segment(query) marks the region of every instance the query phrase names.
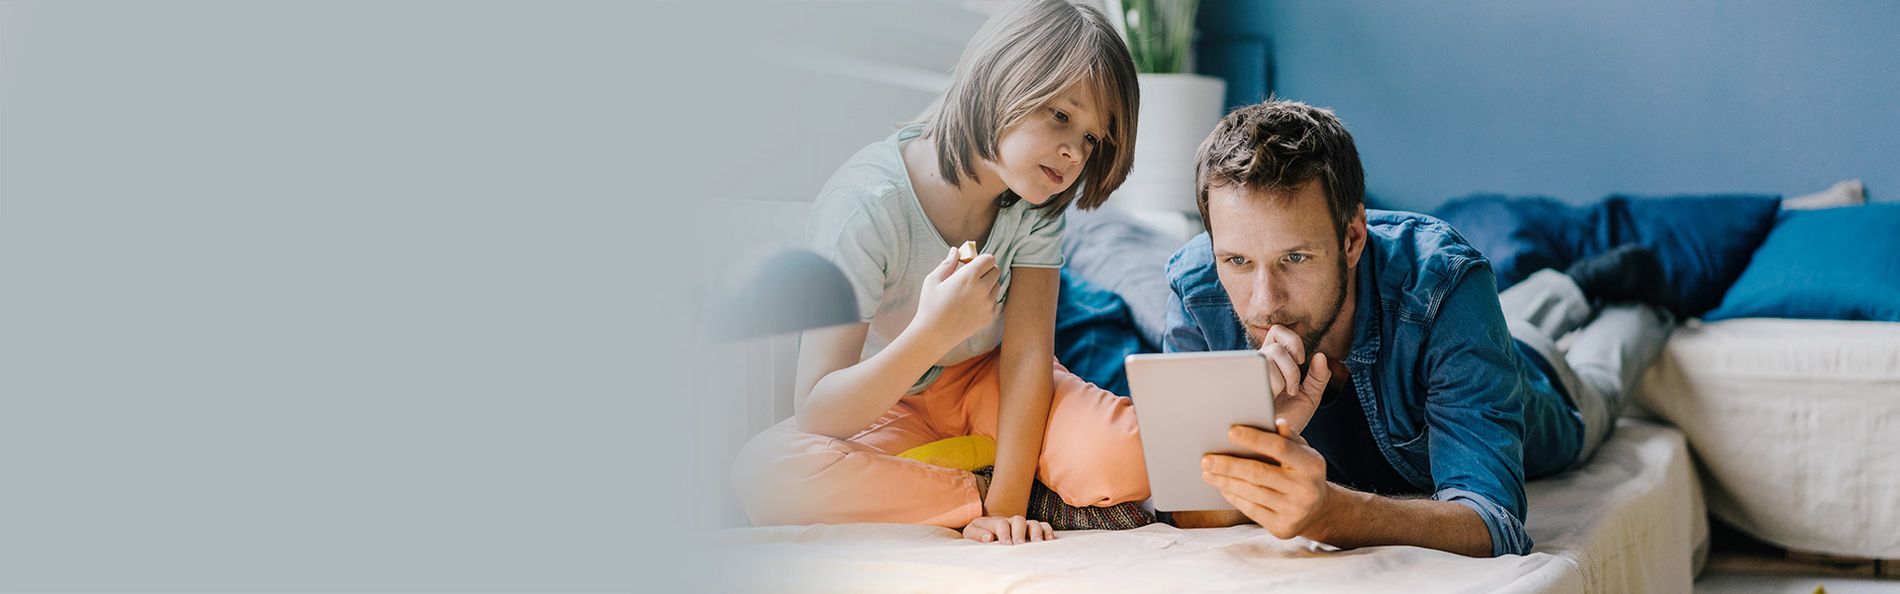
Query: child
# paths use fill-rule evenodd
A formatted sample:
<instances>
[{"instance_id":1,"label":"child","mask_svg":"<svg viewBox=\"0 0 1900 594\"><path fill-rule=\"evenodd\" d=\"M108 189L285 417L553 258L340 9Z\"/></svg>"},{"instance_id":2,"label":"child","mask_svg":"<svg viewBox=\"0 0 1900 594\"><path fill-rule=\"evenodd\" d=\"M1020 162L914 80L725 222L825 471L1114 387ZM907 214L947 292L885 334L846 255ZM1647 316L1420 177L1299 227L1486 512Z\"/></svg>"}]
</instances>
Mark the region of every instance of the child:
<instances>
[{"instance_id":1,"label":"child","mask_svg":"<svg viewBox=\"0 0 1900 594\"><path fill-rule=\"evenodd\" d=\"M1124 43L1097 8L1062 0L1031 0L1005 8L984 24L963 54L949 88L917 122L855 154L822 188L807 228L812 248L839 266L854 286L862 323L808 331L801 338L793 417L754 437L740 453L733 475L742 506L756 524L868 522L924 523L959 529L972 541L1013 543L1053 539L1052 525L1025 518L1035 477L1072 507L1109 506L1144 500L1150 495L1133 410L1129 402L1087 383L1054 363L1053 338L1064 209L1072 202L1095 209L1123 182L1132 162L1138 95L1134 66ZM896 455L940 439L973 435L995 440L993 478ZM980 245L980 256L960 263L956 247L968 240Z\"/></svg>"}]
</instances>

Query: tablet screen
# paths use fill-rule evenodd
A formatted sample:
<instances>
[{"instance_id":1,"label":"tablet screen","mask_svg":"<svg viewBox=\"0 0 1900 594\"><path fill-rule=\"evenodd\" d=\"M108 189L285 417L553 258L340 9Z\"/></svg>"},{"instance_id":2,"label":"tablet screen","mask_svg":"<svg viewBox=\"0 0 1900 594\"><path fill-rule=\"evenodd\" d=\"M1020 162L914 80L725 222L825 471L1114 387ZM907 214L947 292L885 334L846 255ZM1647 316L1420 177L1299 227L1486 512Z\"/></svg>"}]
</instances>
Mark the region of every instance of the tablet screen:
<instances>
[{"instance_id":1,"label":"tablet screen","mask_svg":"<svg viewBox=\"0 0 1900 594\"><path fill-rule=\"evenodd\" d=\"M1260 455L1240 448L1228 440L1227 433L1232 425L1245 425L1273 431L1274 409L1270 392L1268 359L1260 353L1252 350L1130 355L1126 366L1155 508L1162 511L1234 510L1215 488L1201 480L1201 458L1208 453L1223 453L1258 459Z\"/></svg>"}]
</instances>

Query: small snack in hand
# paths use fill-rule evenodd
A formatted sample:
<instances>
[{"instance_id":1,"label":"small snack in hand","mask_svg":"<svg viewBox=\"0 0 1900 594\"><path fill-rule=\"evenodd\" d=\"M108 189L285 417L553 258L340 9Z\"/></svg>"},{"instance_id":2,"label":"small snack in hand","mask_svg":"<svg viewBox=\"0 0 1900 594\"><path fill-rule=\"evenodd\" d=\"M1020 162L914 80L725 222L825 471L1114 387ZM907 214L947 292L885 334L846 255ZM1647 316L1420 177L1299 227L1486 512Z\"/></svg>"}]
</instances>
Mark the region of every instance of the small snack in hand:
<instances>
[{"instance_id":1,"label":"small snack in hand","mask_svg":"<svg viewBox=\"0 0 1900 594\"><path fill-rule=\"evenodd\" d=\"M974 241L965 241L958 249L958 261L964 263L968 263L972 261L977 254L977 247Z\"/></svg>"}]
</instances>

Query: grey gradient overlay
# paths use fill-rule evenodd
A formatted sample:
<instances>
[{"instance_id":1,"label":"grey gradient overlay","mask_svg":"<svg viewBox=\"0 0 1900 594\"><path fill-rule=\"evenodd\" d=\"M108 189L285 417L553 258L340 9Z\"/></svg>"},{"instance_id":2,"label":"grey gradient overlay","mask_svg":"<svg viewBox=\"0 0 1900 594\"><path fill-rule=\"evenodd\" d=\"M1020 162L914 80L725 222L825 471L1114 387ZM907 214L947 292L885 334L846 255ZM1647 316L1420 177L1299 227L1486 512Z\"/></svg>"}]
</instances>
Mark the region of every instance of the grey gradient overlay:
<instances>
[{"instance_id":1,"label":"grey gradient overlay","mask_svg":"<svg viewBox=\"0 0 1900 594\"><path fill-rule=\"evenodd\" d=\"M756 61L760 28L797 24L747 17L753 3L344 1L334 2L0 2L0 592L587 592L696 590L718 566L712 549L719 481L700 444L710 424L704 378L716 367L699 332L711 261L705 200L775 191L774 178L748 172L793 141L754 132L773 72Z\"/></svg>"}]
</instances>

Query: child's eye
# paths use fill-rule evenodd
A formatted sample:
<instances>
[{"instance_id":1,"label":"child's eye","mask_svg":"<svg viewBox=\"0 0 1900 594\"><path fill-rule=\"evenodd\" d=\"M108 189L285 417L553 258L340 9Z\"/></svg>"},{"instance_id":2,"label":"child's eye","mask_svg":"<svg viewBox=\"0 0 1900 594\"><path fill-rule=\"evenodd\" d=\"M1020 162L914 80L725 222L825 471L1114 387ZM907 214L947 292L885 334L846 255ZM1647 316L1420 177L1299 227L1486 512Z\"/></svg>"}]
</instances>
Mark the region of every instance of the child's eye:
<instances>
[{"instance_id":1,"label":"child's eye","mask_svg":"<svg viewBox=\"0 0 1900 594\"><path fill-rule=\"evenodd\" d=\"M1065 123L1069 122L1069 116L1064 112L1060 110L1053 110L1055 118L1058 122Z\"/></svg>"},{"instance_id":2,"label":"child's eye","mask_svg":"<svg viewBox=\"0 0 1900 594\"><path fill-rule=\"evenodd\" d=\"M1092 133L1088 133L1090 134L1085 134L1085 141L1091 146L1098 146L1100 142L1099 138Z\"/></svg>"}]
</instances>

